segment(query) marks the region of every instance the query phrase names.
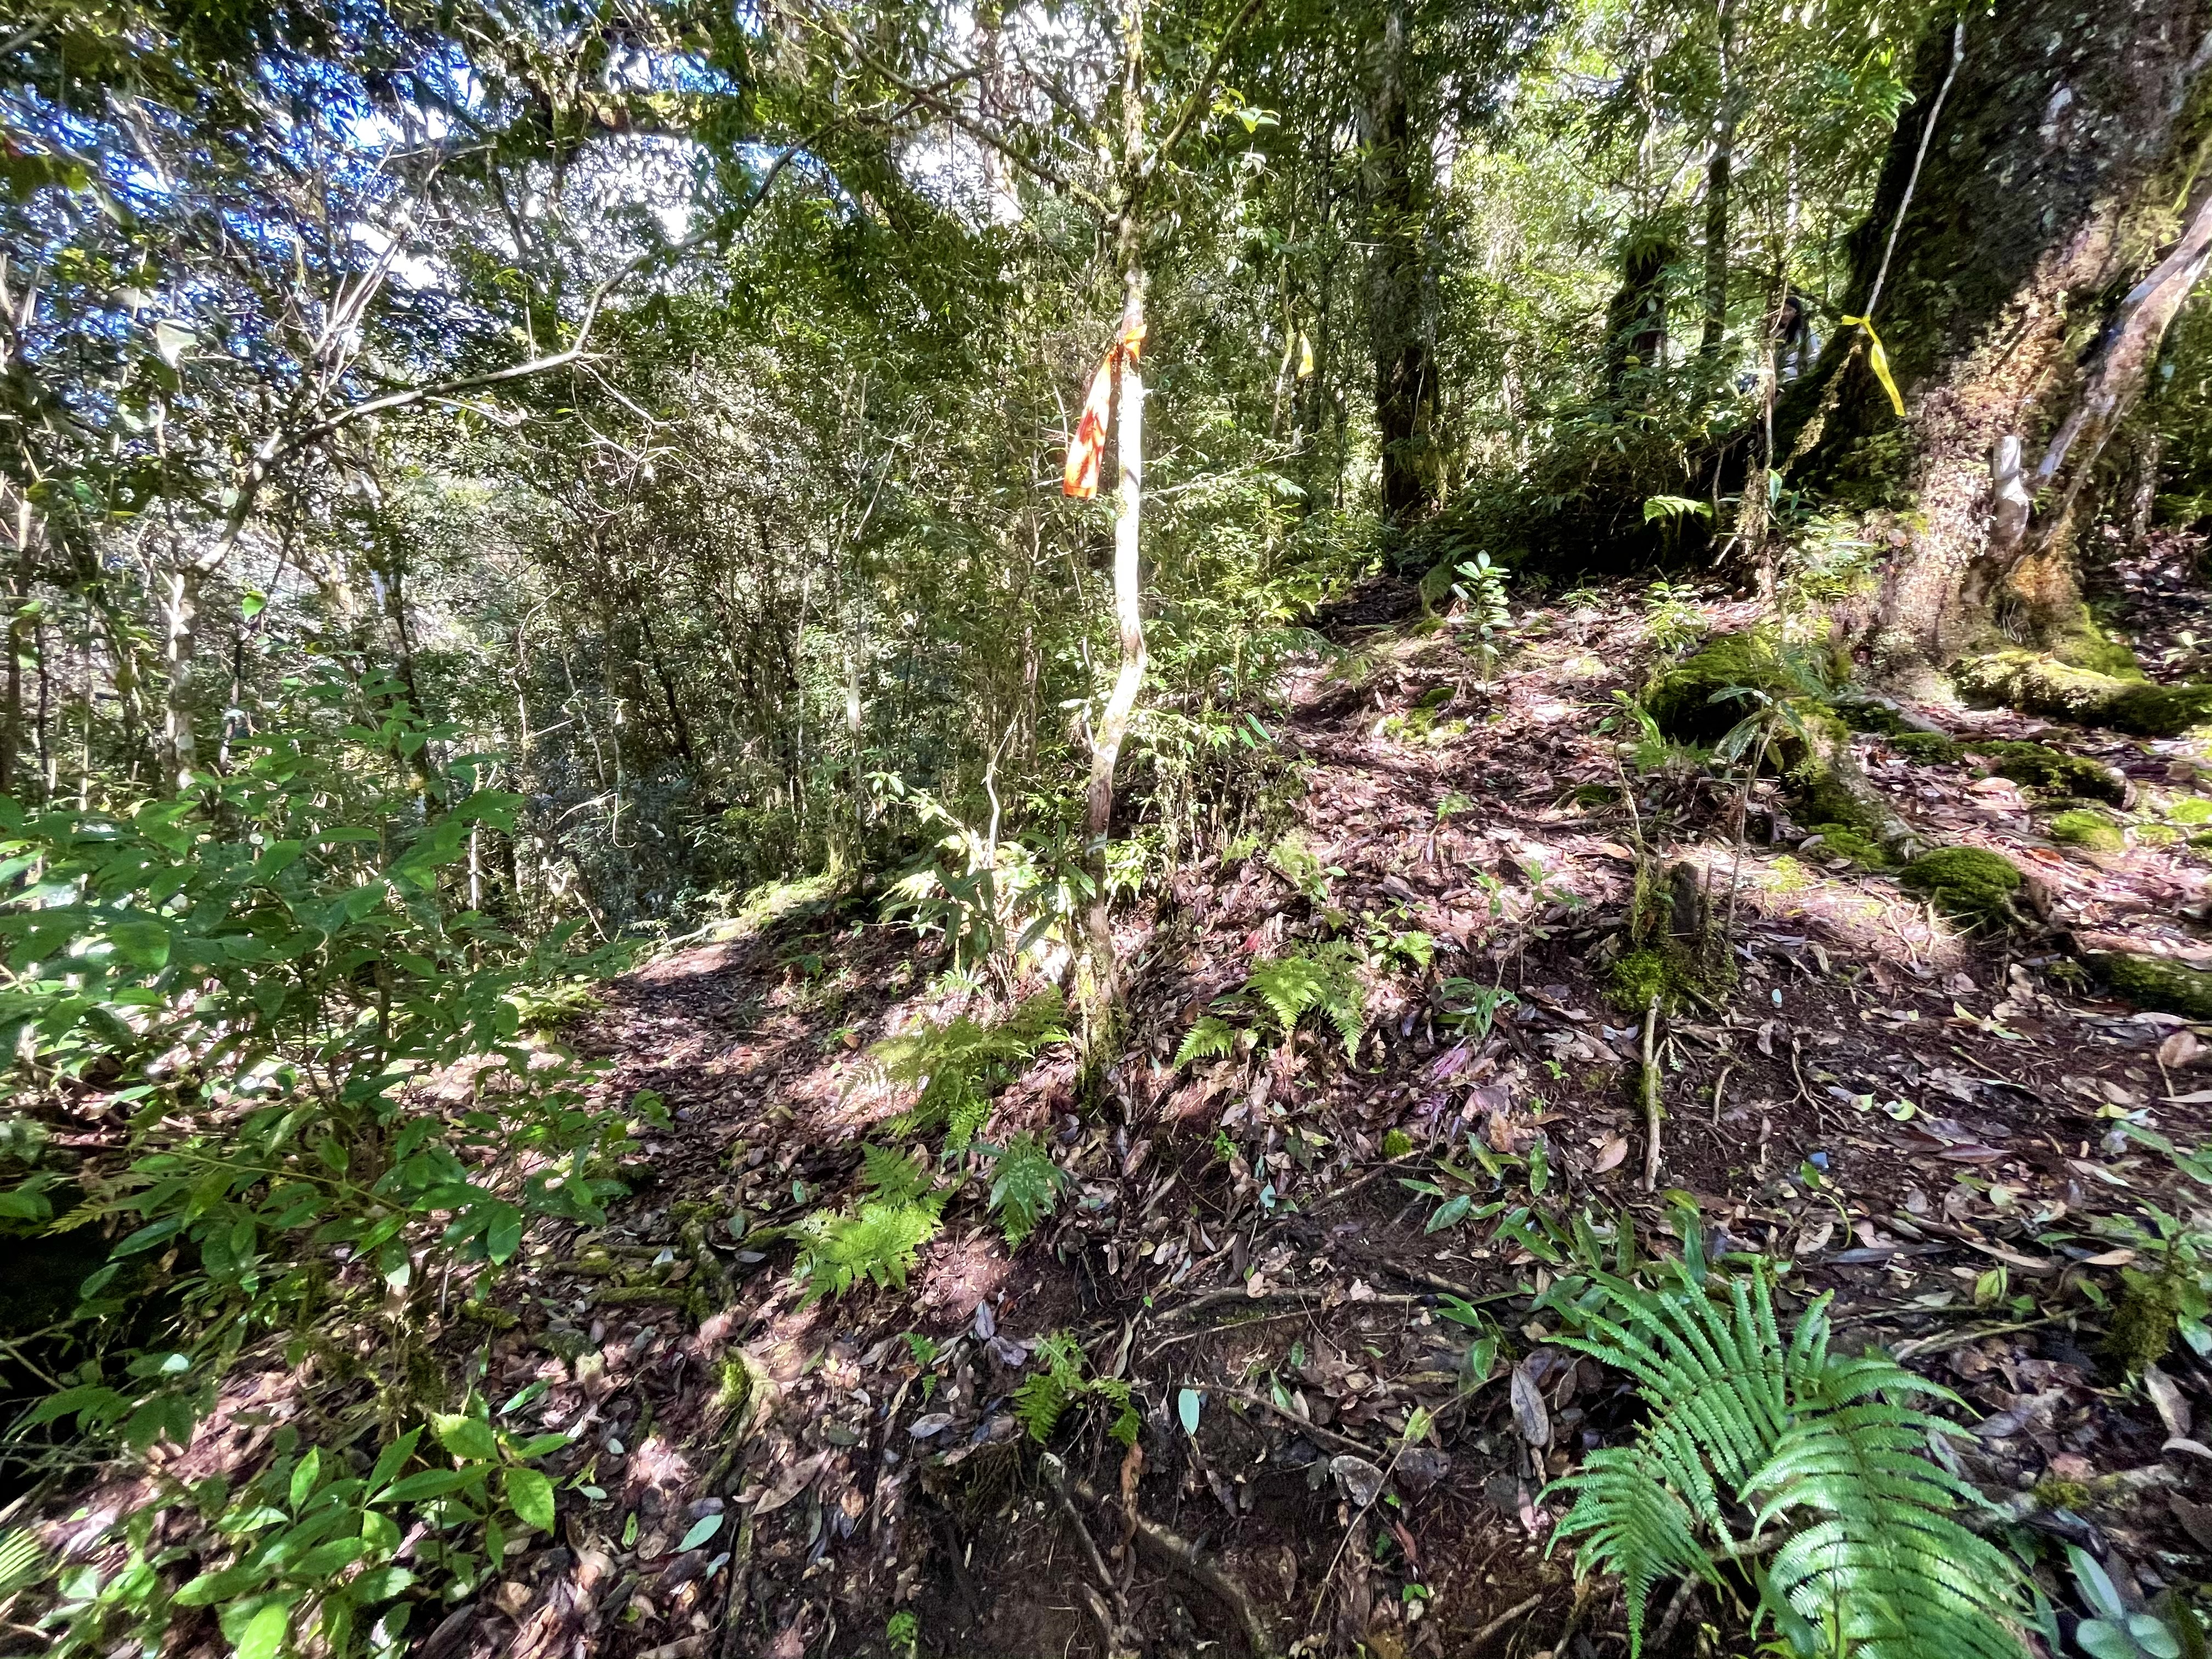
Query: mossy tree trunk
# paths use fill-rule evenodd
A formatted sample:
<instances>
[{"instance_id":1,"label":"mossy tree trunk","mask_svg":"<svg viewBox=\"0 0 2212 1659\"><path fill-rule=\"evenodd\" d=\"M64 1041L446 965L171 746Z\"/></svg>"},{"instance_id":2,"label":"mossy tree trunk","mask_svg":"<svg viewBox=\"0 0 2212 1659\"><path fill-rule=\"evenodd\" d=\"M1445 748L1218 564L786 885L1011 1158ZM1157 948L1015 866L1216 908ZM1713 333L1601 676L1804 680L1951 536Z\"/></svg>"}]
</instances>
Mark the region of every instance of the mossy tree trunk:
<instances>
[{"instance_id":1,"label":"mossy tree trunk","mask_svg":"<svg viewBox=\"0 0 2212 1659\"><path fill-rule=\"evenodd\" d=\"M1369 47L1365 94L1361 113L1364 153L1361 176L1371 245L1368 270L1368 296L1383 515L1393 526L1409 526L1432 506L1436 485L1427 454L1433 374L1425 328L1420 169L1431 162L1415 132L1410 80L1413 17L1407 0L1382 0L1376 36Z\"/></svg>"},{"instance_id":2,"label":"mossy tree trunk","mask_svg":"<svg viewBox=\"0 0 2212 1659\"><path fill-rule=\"evenodd\" d=\"M1931 30L1854 257L1857 273L1846 314L1872 313L1906 406L1900 422L1872 369L1866 331L1845 327L1778 412L1778 447L1793 477L1860 506L1888 547L1870 644L1879 676L1905 684L1995 648L2027 646L2081 670L2131 674L2132 660L2100 641L2081 603L2077 545L2100 508L2101 453L2144 385L2167 323L2200 274L2211 239L2212 10L2201 0L2001 0Z\"/></svg>"}]
</instances>

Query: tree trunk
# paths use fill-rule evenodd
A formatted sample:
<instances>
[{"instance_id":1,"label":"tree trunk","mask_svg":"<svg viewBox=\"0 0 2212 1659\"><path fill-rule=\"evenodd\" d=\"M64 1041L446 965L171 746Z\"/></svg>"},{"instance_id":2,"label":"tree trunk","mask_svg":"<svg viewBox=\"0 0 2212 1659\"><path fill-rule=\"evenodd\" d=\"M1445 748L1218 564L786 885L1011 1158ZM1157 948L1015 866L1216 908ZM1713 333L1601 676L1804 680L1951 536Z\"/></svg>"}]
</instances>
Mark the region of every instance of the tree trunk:
<instances>
[{"instance_id":1,"label":"tree trunk","mask_svg":"<svg viewBox=\"0 0 2212 1659\"><path fill-rule=\"evenodd\" d=\"M165 703L164 738L172 784L184 788L198 765L197 743L191 702L195 688L198 608L201 574L197 566L186 562L173 568L167 574L165 615L167 684Z\"/></svg>"},{"instance_id":2,"label":"tree trunk","mask_svg":"<svg viewBox=\"0 0 2212 1659\"><path fill-rule=\"evenodd\" d=\"M1139 554L1143 476L1144 388L1139 351L1134 347L1116 352L1115 424L1118 473L1113 589L1120 662L1107 704L1093 732L1086 806L1094 887L1088 921L1095 996L1103 1008L1118 997L1103 848L1111 827L1115 767L1146 672L1147 653L1142 616ZM1143 341L1146 327L1146 276L1142 257L1142 195L1145 180L1144 83L1144 0L1124 0L1121 20L1124 40L1123 126L1125 197L1117 227L1117 255L1122 276L1124 307L1119 338L1124 344Z\"/></svg>"},{"instance_id":3,"label":"tree trunk","mask_svg":"<svg viewBox=\"0 0 2212 1659\"><path fill-rule=\"evenodd\" d=\"M2162 720L2126 652L2101 639L2081 601L2077 542L2097 513L2098 456L2142 387L2165 331L2212 248L2212 171L2201 167L2212 19L2202 0L2116 0L2086 9L2069 0L2008 0L1930 36L1915 69L1915 94L1893 139L1870 217L1858 234L1850 315L1872 314L1906 406L1900 423L1871 368L1871 343L1862 327L1844 327L1778 411L1776 444L1798 479L1865 509L1874 538L1889 544L1867 643L1877 676L1907 685L1970 660L2002 668L1967 668L1966 683L2055 712L2104 720L2112 711L2091 707L2118 681L2142 688L2118 699L2142 706L2114 723ZM2082 683L2057 700L2021 678L2037 655Z\"/></svg>"},{"instance_id":4,"label":"tree trunk","mask_svg":"<svg viewBox=\"0 0 2212 1659\"><path fill-rule=\"evenodd\" d=\"M1390 524L1406 526L1419 518L1432 500L1433 488L1425 459L1431 368L1421 318L1423 292L1419 204L1407 79L1409 19L1407 0L1383 0L1381 32L1372 51L1363 119L1365 152L1362 174L1371 246L1368 271L1370 343L1374 361L1382 512Z\"/></svg>"},{"instance_id":5,"label":"tree trunk","mask_svg":"<svg viewBox=\"0 0 2212 1659\"><path fill-rule=\"evenodd\" d=\"M1705 232L1704 313L1699 353L1708 358L1718 356L1724 339L1729 265L1729 201L1736 113L1735 91L1732 82L1732 50L1735 9L1728 0L1719 0L1717 14L1719 95L1715 118L1713 146L1707 169Z\"/></svg>"}]
</instances>

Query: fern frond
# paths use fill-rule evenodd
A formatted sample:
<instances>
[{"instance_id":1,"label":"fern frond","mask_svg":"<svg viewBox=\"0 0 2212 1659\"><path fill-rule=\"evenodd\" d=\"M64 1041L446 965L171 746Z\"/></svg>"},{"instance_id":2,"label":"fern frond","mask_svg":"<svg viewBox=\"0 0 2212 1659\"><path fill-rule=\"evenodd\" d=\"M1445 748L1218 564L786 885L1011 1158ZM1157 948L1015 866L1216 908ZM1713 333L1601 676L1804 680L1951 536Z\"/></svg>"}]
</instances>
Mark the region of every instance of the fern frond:
<instances>
[{"instance_id":1,"label":"fern frond","mask_svg":"<svg viewBox=\"0 0 2212 1659\"><path fill-rule=\"evenodd\" d=\"M1358 1044L1365 1030L1365 989L1358 977L1356 961L1348 943L1340 940L1299 949L1255 962L1243 989L1265 1005L1285 1041L1305 1013L1317 1012L1334 1026L1346 1044L1347 1054L1356 1058Z\"/></svg>"},{"instance_id":2,"label":"fern frond","mask_svg":"<svg viewBox=\"0 0 2212 1659\"><path fill-rule=\"evenodd\" d=\"M1066 1386L1051 1371L1031 1374L1016 1390L1013 1401L1013 1413L1034 1440L1041 1443L1049 1439L1067 1408L1070 1397Z\"/></svg>"},{"instance_id":3,"label":"fern frond","mask_svg":"<svg viewBox=\"0 0 2212 1659\"><path fill-rule=\"evenodd\" d=\"M886 1288L902 1288L921 1249L939 1230L942 1194L918 1200L864 1200L856 1214L817 1213L800 1224L805 1241L794 1270L805 1287L804 1300L809 1304L824 1296L842 1296L864 1279Z\"/></svg>"},{"instance_id":4,"label":"fern frond","mask_svg":"<svg viewBox=\"0 0 2212 1659\"><path fill-rule=\"evenodd\" d=\"M0 1532L0 1601L30 1584L40 1577L45 1567L44 1553L37 1538L28 1526Z\"/></svg>"},{"instance_id":5,"label":"fern frond","mask_svg":"<svg viewBox=\"0 0 2212 1659\"><path fill-rule=\"evenodd\" d=\"M1302 955L1297 953L1256 961L1243 988L1258 998L1273 1016L1283 1036L1287 1039L1302 1015L1318 1003L1325 987L1325 976L1319 964Z\"/></svg>"},{"instance_id":6,"label":"fern frond","mask_svg":"<svg viewBox=\"0 0 2212 1659\"><path fill-rule=\"evenodd\" d=\"M875 1196L890 1202L914 1201L927 1193L931 1184L928 1171L909 1152L864 1144L862 1182Z\"/></svg>"},{"instance_id":7,"label":"fern frond","mask_svg":"<svg viewBox=\"0 0 2212 1659\"><path fill-rule=\"evenodd\" d=\"M1013 1135L996 1157L988 1207L1000 1215L1000 1223L1010 1249L1017 1249L1042 1218L1054 1211L1058 1192L1067 1179L1034 1133Z\"/></svg>"},{"instance_id":8,"label":"fern frond","mask_svg":"<svg viewBox=\"0 0 2212 1659\"><path fill-rule=\"evenodd\" d=\"M941 1025L928 1025L880 1041L870 1048L867 1058L879 1074L892 1084L920 1087L915 1103L886 1126L893 1134L911 1135L947 1127L947 1152L963 1151L988 1118L991 1100L1040 1049L1066 1040L1065 998L1054 988L1024 1000L1005 1020L989 1026L963 1014Z\"/></svg>"},{"instance_id":9,"label":"fern frond","mask_svg":"<svg viewBox=\"0 0 2212 1659\"><path fill-rule=\"evenodd\" d=\"M970 1094L957 1101L946 1116L944 1151L948 1158L967 1150L990 1116L992 1103L988 1097L979 1094Z\"/></svg>"},{"instance_id":10,"label":"fern frond","mask_svg":"<svg viewBox=\"0 0 2212 1659\"><path fill-rule=\"evenodd\" d=\"M1575 1505L1559 1525L1554 1539L1583 1538L1576 1547L1577 1567L1609 1571L1622 1579L1632 1656L1639 1653L1644 1613L1651 1586L1661 1578L1695 1576L1717 1580L1707 1553L1697 1536L1698 1516L1659 1475L1647 1446L1607 1448L1591 1452L1580 1472L1556 1484L1577 1493Z\"/></svg>"},{"instance_id":11,"label":"fern frond","mask_svg":"<svg viewBox=\"0 0 2212 1659\"><path fill-rule=\"evenodd\" d=\"M1171 1063L1171 1069L1179 1070L1198 1059L1223 1055L1231 1052L1236 1035L1235 1030L1221 1018L1210 1014L1201 1016L1188 1031Z\"/></svg>"},{"instance_id":12,"label":"fern frond","mask_svg":"<svg viewBox=\"0 0 2212 1659\"><path fill-rule=\"evenodd\" d=\"M1772 1455L1746 1485L1749 1495L1765 1495L1757 1522L1762 1528L1799 1508L1822 1517L1791 1536L1767 1567L1766 1598L1814 1624L1838 1614L1847 1650L1874 1659L2018 1659L2023 1650L2012 1626L2021 1604L2021 1577L2008 1556L1953 1518L1960 1504L1979 1501L1973 1490L1922 1455L1927 1437L1946 1426L1928 1414L1881 1400L1863 1400L1838 1408L1809 1410L1779 1438Z\"/></svg>"},{"instance_id":13,"label":"fern frond","mask_svg":"<svg viewBox=\"0 0 2212 1659\"><path fill-rule=\"evenodd\" d=\"M1680 1263L1675 1283L1655 1293L1607 1274L1595 1277L1595 1295L1577 1310L1584 1333L1556 1340L1630 1374L1652 1412L1634 1447L1601 1449L1557 1487L1577 1494L1559 1535L1578 1538L1577 1560L1619 1573L1628 1595L1632 1654L1640 1652L1642 1618L1650 1584L1661 1577L1713 1571L1699 1528L1726 1547L1729 1514L1740 1504L1754 1510L1753 1537L1778 1526L1785 1534L1762 1579L1762 1602L1797 1638L1834 1624L1853 1659L2019 1659L2022 1578L2008 1558L1954 1517L1979 1494L1925 1456L1927 1440L1949 1425L1904 1401L1956 1397L1881 1356L1832 1356L1825 1298L1807 1310L1785 1342L1775 1318L1769 1274L1725 1281Z\"/></svg>"}]
</instances>

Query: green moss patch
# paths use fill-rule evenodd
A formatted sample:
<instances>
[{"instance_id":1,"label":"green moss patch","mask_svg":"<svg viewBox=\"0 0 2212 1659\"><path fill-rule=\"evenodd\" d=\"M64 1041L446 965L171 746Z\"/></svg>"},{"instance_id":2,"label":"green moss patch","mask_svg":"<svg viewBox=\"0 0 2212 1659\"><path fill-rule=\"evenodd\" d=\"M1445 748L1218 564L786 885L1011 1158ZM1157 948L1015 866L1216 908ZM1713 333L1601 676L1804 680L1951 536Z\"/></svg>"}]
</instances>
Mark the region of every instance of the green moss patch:
<instances>
[{"instance_id":1,"label":"green moss patch","mask_svg":"<svg viewBox=\"0 0 2212 1659\"><path fill-rule=\"evenodd\" d=\"M2124 797L2124 786L2108 769L2093 761L2032 742L1987 741L1969 745L1999 775L2022 785L2068 796L2118 804Z\"/></svg>"},{"instance_id":2,"label":"green moss patch","mask_svg":"<svg viewBox=\"0 0 2212 1659\"><path fill-rule=\"evenodd\" d=\"M1836 711L1852 730L1894 738L1915 732L1889 705L1880 702L1839 698L1835 704Z\"/></svg>"},{"instance_id":3,"label":"green moss patch","mask_svg":"<svg viewBox=\"0 0 2212 1659\"><path fill-rule=\"evenodd\" d=\"M2054 841L2096 851L2118 852L2124 849L2127 839L2121 827L2107 815L2093 808L2077 808L2058 812L2049 820L2045 828Z\"/></svg>"},{"instance_id":4,"label":"green moss patch","mask_svg":"<svg viewBox=\"0 0 2212 1659\"><path fill-rule=\"evenodd\" d=\"M1947 915L1969 925L2007 926L2019 919L2012 900L2026 884L2021 871L2002 855L1977 848L1954 847L1933 851L1913 860L1899 877L1906 886L1926 893Z\"/></svg>"},{"instance_id":5,"label":"green moss patch","mask_svg":"<svg viewBox=\"0 0 2212 1659\"><path fill-rule=\"evenodd\" d=\"M1639 949L1623 955L1615 963L1608 980L1607 994L1621 1007L1637 1012L1646 1009L1656 996L1665 1006L1675 1001L1679 989L1674 971L1664 954L1655 949Z\"/></svg>"},{"instance_id":6,"label":"green moss patch","mask_svg":"<svg viewBox=\"0 0 2212 1659\"><path fill-rule=\"evenodd\" d=\"M1714 744L1752 710L1743 699L1713 700L1715 695L1737 685L1779 695L1794 690L1771 635L1762 629L1721 635L1662 676L1646 696L1645 705L1664 735L1678 743Z\"/></svg>"},{"instance_id":7,"label":"green moss patch","mask_svg":"<svg viewBox=\"0 0 2212 1659\"><path fill-rule=\"evenodd\" d=\"M2117 995L2145 1009L2178 1014L2194 1020L2212 1021L2212 973L2195 969L2170 958L2136 952L2101 951L2088 953L2084 961Z\"/></svg>"},{"instance_id":8,"label":"green moss patch","mask_svg":"<svg viewBox=\"0 0 2212 1659\"><path fill-rule=\"evenodd\" d=\"M1960 744L1950 737L1939 733L1909 731L1894 734L1889 739L1891 748L1918 764L1940 764L1955 763L1962 754Z\"/></svg>"},{"instance_id":9,"label":"green moss patch","mask_svg":"<svg viewBox=\"0 0 2212 1659\"><path fill-rule=\"evenodd\" d=\"M2133 675L2116 674L2077 666L2057 658L2023 650L1998 653L1960 665L1954 673L1958 684L1967 696L2011 705L2024 711L2145 736L2173 738L2212 721L2212 683L2164 686Z\"/></svg>"},{"instance_id":10,"label":"green moss patch","mask_svg":"<svg viewBox=\"0 0 2212 1659\"><path fill-rule=\"evenodd\" d=\"M1820 843L1811 850L1820 857L1840 857L1872 868L1887 867L1893 861L1887 851L1880 843L1844 823L1825 823L1814 826L1811 833L1821 837Z\"/></svg>"}]
</instances>

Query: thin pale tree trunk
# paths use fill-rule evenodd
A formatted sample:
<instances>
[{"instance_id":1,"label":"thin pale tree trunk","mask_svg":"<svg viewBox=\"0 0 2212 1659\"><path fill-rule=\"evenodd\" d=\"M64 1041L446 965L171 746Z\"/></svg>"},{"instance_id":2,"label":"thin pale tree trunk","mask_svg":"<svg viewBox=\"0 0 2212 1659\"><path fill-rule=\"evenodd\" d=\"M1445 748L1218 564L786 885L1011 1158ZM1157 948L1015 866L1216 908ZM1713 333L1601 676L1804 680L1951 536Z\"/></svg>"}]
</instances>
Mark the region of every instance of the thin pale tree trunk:
<instances>
[{"instance_id":1,"label":"thin pale tree trunk","mask_svg":"<svg viewBox=\"0 0 2212 1659\"><path fill-rule=\"evenodd\" d=\"M1147 651L1143 625L1139 561L1144 451L1144 385L1137 349L1117 351L1115 427L1119 469L1113 588L1120 661L1110 696L1093 732L1086 816L1094 884L1088 925L1095 995L1106 1006L1118 996L1103 848L1111 828L1115 768L1146 672ZM1141 342L1146 326L1146 281L1141 247L1141 198L1145 165L1143 0L1125 0L1121 20L1124 37L1123 141L1127 190L1117 229L1117 248L1123 283L1122 343Z\"/></svg>"}]
</instances>

